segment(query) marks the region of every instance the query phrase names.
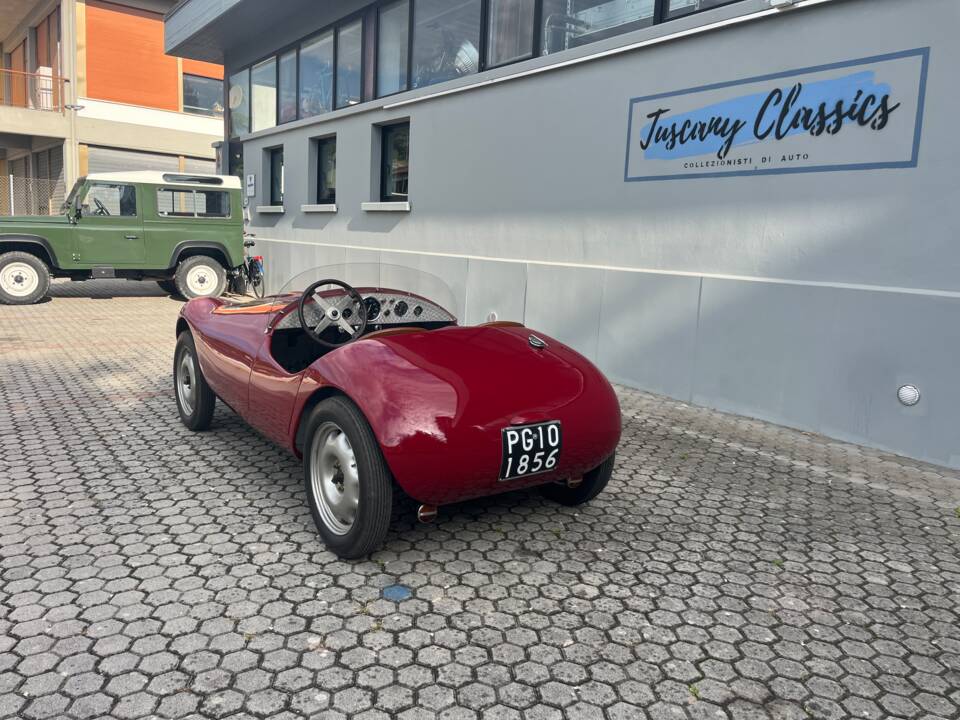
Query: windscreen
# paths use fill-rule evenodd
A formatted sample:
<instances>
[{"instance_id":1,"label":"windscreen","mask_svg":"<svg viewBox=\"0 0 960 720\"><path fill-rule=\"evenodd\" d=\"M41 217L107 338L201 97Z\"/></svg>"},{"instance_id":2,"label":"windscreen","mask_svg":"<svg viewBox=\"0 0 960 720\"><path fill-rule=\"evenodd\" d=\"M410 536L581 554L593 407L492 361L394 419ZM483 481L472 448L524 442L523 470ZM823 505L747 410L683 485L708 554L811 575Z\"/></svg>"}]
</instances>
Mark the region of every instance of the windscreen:
<instances>
[{"instance_id":1,"label":"windscreen","mask_svg":"<svg viewBox=\"0 0 960 720\"><path fill-rule=\"evenodd\" d=\"M282 287L280 294L301 293L312 284L321 280L333 279L347 283L364 294L364 290L391 290L411 293L426 299L441 307L455 317L460 318L460 309L453 292L447 284L437 276L412 267L377 263L344 263L317 267L298 273Z\"/></svg>"}]
</instances>

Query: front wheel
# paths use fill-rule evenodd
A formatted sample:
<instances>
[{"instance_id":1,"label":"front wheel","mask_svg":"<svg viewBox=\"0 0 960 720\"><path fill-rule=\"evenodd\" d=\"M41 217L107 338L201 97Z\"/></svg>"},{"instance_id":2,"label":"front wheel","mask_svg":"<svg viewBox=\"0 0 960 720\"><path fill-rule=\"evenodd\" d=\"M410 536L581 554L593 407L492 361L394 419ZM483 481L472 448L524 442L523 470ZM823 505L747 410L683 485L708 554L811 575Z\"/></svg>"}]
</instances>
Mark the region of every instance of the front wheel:
<instances>
[{"instance_id":1,"label":"front wheel","mask_svg":"<svg viewBox=\"0 0 960 720\"><path fill-rule=\"evenodd\" d=\"M173 374L177 406L181 420L186 427L193 431L203 431L209 429L215 409L216 397L203 376L198 359L194 340L189 331L184 331L178 338L175 350Z\"/></svg>"},{"instance_id":2,"label":"front wheel","mask_svg":"<svg viewBox=\"0 0 960 720\"><path fill-rule=\"evenodd\" d=\"M14 251L0 255L0 302L11 305L27 305L36 303L47 294L50 283L49 267L40 259L28 253Z\"/></svg>"},{"instance_id":3,"label":"front wheel","mask_svg":"<svg viewBox=\"0 0 960 720\"><path fill-rule=\"evenodd\" d=\"M341 558L356 558L368 555L381 545L388 531L392 508L392 478L373 432L359 409L346 398L334 397L323 401L317 405L306 422L304 456L304 480L309 506L319 533L328 548Z\"/></svg>"},{"instance_id":4,"label":"front wheel","mask_svg":"<svg viewBox=\"0 0 960 720\"><path fill-rule=\"evenodd\" d=\"M227 275L225 270L219 262L208 256L199 255L188 258L179 264L174 279L177 289L181 295L189 300L198 297L218 297L223 294L227 283Z\"/></svg>"},{"instance_id":5,"label":"front wheel","mask_svg":"<svg viewBox=\"0 0 960 720\"><path fill-rule=\"evenodd\" d=\"M554 483L543 486L541 490L544 496L553 501L566 506L576 506L590 501L604 489L609 481L614 467L616 454L614 453L598 467L586 473L579 484L571 488L568 484Z\"/></svg>"}]
</instances>

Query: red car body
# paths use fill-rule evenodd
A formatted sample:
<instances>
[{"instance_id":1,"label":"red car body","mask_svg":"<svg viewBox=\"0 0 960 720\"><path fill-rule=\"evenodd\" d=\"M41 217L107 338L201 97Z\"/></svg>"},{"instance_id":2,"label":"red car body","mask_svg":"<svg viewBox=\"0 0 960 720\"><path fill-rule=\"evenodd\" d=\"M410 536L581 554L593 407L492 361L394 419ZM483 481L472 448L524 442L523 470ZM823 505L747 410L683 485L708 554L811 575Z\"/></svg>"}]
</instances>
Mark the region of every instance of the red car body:
<instances>
[{"instance_id":1,"label":"red car body","mask_svg":"<svg viewBox=\"0 0 960 720\"><path fill-rule=\"evenodd\" d=\"M376 332L324 354L300 373L285 371L271 353L273 329L286 314L296 313L299 294L269 298L259 305L233 305L221 299L198 298L184 305L177 328L178 335L188 325L193 335L202 372L215 394L261 433L300 456L302 451L301 422L316 402L333 394L345 394L360 408L377 439L393 478L408 495L423 504L440 505L584 475L612 455L621 435L620 403L608 381L590 361L560 342L536 332L547 347L533 347L530 330L515 323L493 323L482 326ZM561 421L564 443L558 464L548 472L507 481L499 480L503 428L552 420Z\"/></svg>"}]
</instances>

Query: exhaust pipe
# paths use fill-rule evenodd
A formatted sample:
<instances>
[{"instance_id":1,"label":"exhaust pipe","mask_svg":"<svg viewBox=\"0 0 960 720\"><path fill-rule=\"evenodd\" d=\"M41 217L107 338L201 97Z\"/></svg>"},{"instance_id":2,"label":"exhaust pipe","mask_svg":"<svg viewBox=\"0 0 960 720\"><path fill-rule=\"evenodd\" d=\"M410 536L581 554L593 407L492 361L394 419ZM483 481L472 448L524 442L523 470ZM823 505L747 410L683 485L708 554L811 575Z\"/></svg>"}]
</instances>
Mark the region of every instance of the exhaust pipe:
<instances>
[{"instance_id":1,"label":"exhaust pipe","mask_svg":"<svg viewBox=\"0 0 960 720\"><path fill-rule=\"evenodd\" d=\"M438 512L438 508L435 506L423 504L419 506L417 513L417 518L420 523L428 523L432 522L436 519Z\"/></svg>"}]
</instances>

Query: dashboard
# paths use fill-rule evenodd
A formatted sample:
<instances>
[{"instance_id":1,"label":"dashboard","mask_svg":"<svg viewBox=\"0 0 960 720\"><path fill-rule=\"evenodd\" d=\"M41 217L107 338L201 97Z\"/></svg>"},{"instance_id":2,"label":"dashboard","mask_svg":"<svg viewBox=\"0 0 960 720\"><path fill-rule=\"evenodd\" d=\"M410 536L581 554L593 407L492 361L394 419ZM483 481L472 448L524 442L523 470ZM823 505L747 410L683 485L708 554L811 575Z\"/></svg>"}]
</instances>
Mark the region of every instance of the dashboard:
<instances>
[{"instance_id":1,"label":"dashboard","mask_svg":"<svg viewBox=\"0 0 960 720\"><path fill-rule=\"evenodd\" d=\"M364 306L367 316L367 332L393 326L406 325L418 325L422 323L451 323L456 321L455 317L438 305L426 299L407 293L397 291L357 289L364 300ZM315 302L308 302L303 308L308 324L314 325L319 324L323 315ZM299 328L300 324L298 314L295 308L276 325L276 330ZM342 312L345 319L350 320L354 311L354 307L345 307Z\"/></svg>"}]
</instances>

